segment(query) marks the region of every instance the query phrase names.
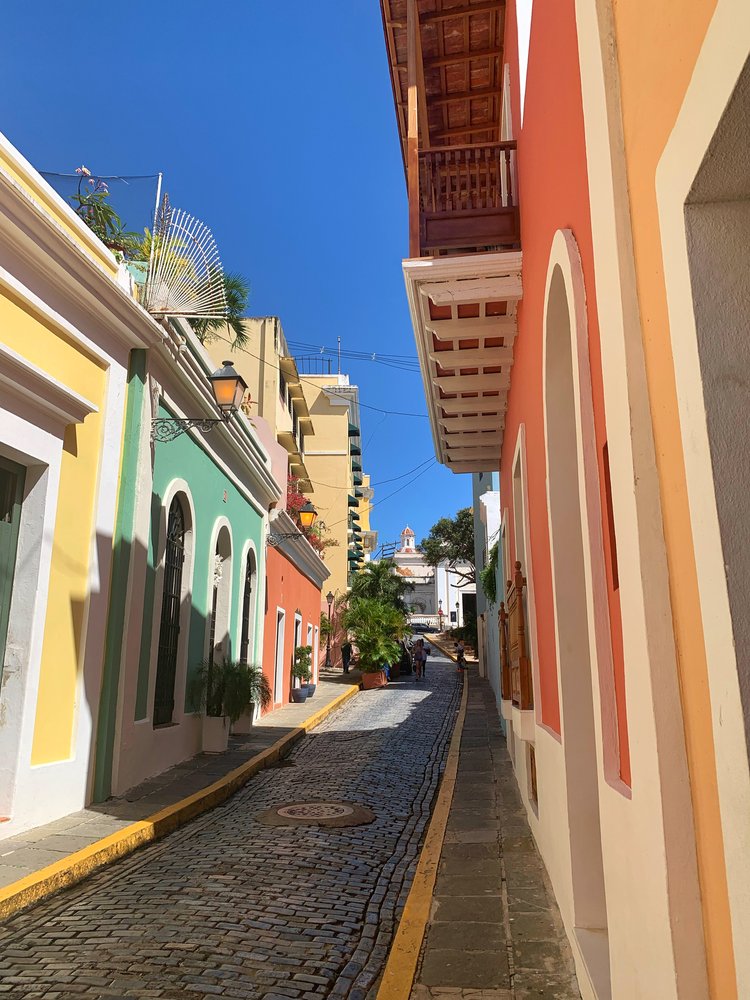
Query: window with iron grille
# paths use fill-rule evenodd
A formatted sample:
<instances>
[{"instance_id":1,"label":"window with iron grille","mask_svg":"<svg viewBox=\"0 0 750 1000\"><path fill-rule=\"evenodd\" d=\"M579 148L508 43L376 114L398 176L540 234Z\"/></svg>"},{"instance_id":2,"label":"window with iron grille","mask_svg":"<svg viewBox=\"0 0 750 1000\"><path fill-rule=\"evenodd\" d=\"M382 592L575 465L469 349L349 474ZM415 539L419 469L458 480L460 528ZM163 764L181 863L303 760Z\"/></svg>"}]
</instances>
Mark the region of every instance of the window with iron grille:
<instances>
[{"instance_id":1,"label":"window with iron grille","mask_svg":"<svg viewBox=\"0 0 750 1000\"><path fill-rule=\"evenodd\" d=\"M240 661L244 664L249 663L250 631L250 624L252 596L255 588L255 556L251 549L247 554L243 600L241 641L240 648Z\"/></svg>"},{"instance_id":2,"label":"window with iron grille","mask_svg":"<svg viewBox=\"0 0 750 1000\"><path fill-rule=\"evenodd\" d=\"M154 726L164 725L172 722L174 706L174 693L179 639L183 568L185 553L185 520L182 505L178 497L174 497L170 506L168 518L163 591L159 637L153 720Z\"/></svg>"}]
</instances>

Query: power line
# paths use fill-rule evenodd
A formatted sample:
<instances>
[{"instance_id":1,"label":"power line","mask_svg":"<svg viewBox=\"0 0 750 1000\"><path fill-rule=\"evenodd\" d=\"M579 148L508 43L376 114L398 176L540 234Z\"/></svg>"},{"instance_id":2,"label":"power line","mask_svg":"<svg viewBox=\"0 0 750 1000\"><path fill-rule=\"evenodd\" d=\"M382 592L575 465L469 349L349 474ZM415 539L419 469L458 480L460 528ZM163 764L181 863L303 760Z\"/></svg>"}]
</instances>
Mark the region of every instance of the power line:
<instances>
[{"instance_id":1,"label":"power line","mask_svg":"<svg viewBox=\"0 0 750 1000\"><path fill-rule=\"evenodd\" d=\"M211 339L218 339L223 341L229 345L234 352L238 352L245 353L257 360L261 363L280 372L280 366L274 364L262 358L246 348L238 345L233 341L219 334L212 334ZM361 408L372 410L388 416L398 416L420 418L427 419L427 413L418 413L390 410L364 403L358 400L357 405ZM299 376L301 382L320 388L319 384L303 377Z\"/></svg>"},{"instance_id":2,"label":"power line","mask_svg":"<svg viewBox=\"0 0 750 1000\"><path fill-rule=\"evenodd\" d=\"M436 460L431 456L406 472L390 479L381 481L377 483L370 483L368 487L374 489L386 484L400 480L410 475L420 469L425 465ZM333 486L327 483L317 481L311 479L307 480L314 485L326 487L330 489L341 490L349 490L349 486Z\"/></svg>"},{"instance_id":3,"label":"power line","mask_svg":"<svg viewBox=\"0 0 750 1000\"><path fill-rule=\"evenodd\" d=\"M404 490L413 482L429 471L433 466L437 464L437 460L433 458L428 466L412 478L410 482L406 483L390 494L370 504L370 509L380 505ZM349 519L347 514L347 517L327 526L329 530Z\"/></svg>"}]
</instances>

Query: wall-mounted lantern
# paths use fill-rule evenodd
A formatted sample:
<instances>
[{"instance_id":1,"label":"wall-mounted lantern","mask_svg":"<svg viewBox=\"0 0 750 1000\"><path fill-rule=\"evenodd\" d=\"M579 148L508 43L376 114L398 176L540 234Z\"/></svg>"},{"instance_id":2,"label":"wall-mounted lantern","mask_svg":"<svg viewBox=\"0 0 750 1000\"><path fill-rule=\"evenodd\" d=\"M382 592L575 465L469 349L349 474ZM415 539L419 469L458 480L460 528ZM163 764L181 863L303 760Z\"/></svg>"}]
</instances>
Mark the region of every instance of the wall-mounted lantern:
<instances>
[{"instance_id":1,"label":"wall-mounted lantern","mask_svg":"<svg viewBox=\"0 0 750 1000\"><path fill-rule=\"evenodd\" d=\"M217 418L153 418L152 424L151 440L163 442L171 441L193 427L204 433L208 433L218 424L228 422L241 405L248 387L242 376L237 373L230 361L224 361L222 367L209 376L214 399L221 415Z\"/></svg>"}]
</instances>

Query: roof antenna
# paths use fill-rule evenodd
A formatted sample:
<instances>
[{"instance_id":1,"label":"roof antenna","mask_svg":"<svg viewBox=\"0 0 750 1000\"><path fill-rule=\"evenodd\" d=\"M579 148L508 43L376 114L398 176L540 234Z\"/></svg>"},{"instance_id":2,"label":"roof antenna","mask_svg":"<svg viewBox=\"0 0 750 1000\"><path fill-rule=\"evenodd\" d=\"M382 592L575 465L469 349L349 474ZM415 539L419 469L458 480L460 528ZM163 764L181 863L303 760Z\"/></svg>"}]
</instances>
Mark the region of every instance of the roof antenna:
<instances>
[{"instance_id":1,"label":"roof antenna","mask_svg":"<svg viewBox=\"0 0 750 1000\"><path fill-rule=\"evenodd\" d=\"M338 347L338 374L341 375L341 336L337 337Z\"/></svg>"}]
</instances>

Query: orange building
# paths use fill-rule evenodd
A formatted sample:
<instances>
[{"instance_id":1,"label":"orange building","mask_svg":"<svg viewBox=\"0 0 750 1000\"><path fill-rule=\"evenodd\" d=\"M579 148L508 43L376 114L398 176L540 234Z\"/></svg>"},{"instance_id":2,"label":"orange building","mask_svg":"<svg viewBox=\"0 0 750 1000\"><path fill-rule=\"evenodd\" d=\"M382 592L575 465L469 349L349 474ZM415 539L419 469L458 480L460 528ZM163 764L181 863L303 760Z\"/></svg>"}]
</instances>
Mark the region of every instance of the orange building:
<instances>
[{"instance_id":1,"label":"orange building","mask_svg":"<svg viewBox=\"0 0 750 1000\"><path fill-rule=\"evenodd\" d=\"M321 590L330 573L317 554L302 536L283 538L284 532L292 536L295 531L295 523L286 513L281 512L273 518L270 539L276 541L276 545L269 544L267 548L263 651L263 671L273 691L273 707L278 708L290 701L292 684L291 671L295 648L301 646L312 646L312 681L317 683L320 651Z\"/></svg>"},{"instance_id":2,"label":"orange building","mask_svg":"<svg viewBox=\"0 0 750 1000\"><path fill-rule=\"evenodd\" d=\"M750 315L750 5L739 0L556 0L555 4L529 0L381 0L408 189L410 245L404 273L438 459L458 473L500 470L505 589L502 711L507 721L509 749L535 838L552 880L574 953L583 997L732 999L750 996L750 878L746 861L750 844L749 698L750 476L745 356Z\"/></svg>"}]
</instances>

